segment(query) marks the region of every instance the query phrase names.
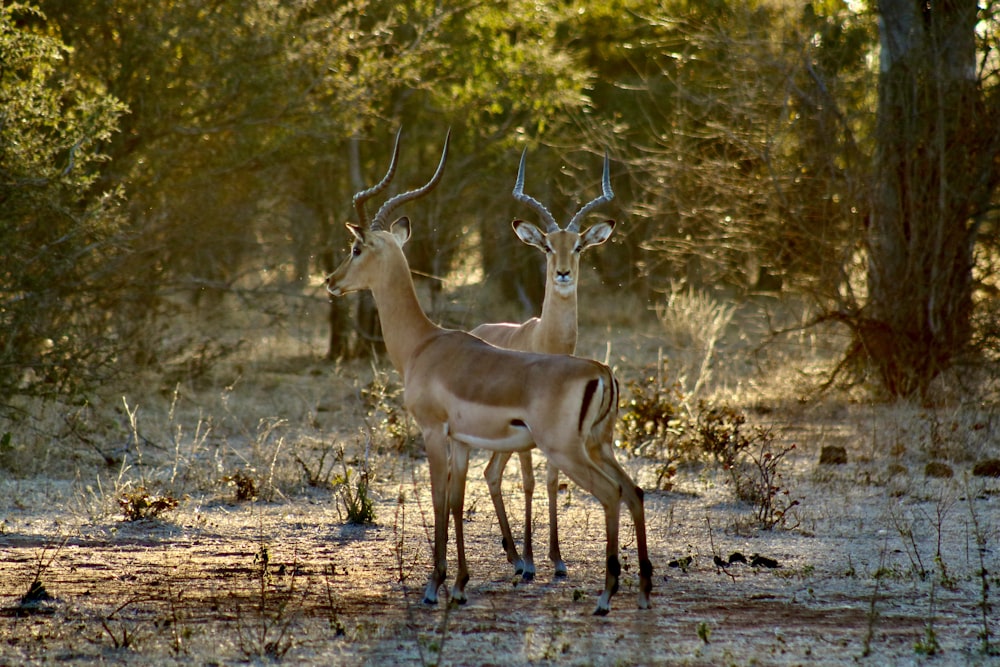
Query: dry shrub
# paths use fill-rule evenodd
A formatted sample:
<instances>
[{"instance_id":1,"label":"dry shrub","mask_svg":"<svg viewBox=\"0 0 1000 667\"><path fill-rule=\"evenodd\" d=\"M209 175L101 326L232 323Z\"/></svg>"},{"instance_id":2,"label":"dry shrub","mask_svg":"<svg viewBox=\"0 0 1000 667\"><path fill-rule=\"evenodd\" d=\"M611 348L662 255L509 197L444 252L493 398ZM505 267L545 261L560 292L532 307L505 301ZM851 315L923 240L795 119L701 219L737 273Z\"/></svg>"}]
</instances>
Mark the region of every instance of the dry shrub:
<instances>
[{"instance_id":1,"label":"dry shrub","mask_svg":"<svg viewBox=\"0 0 1000 667\"><path fill-rule=\"evenodd\" d=\"M656 305L656 314L662 328L665 342L676 351L674 361L678 382L692 395L698 395L712 380L716 351L733 319L736 310L734 305L723 305L706 292L674 286L667 295L665 302Z\"/></svg>"},{"instance_id":2,"label":"dry shrub","mask_svg":"<svg viewBox=\"0 0 1000 667\"><path fill-rule=\"evenodd\" d=\"M422 446L421 442L411 429L412 422L403 405L403 387L389 373L373 368L373 378L360 392L366 415L369 434L379 434L377 440L384 448L394 452L416 451Z\"/></svg>"},{"instance_id":3,"label":"dry shrub","mask_svg":"<svg viewBox=\"0 0 1000 667\"><path fill-rule=\"evenodd\" d=\"M160 514L176 509L180 501L168 494L160 495L150 494L145 488L140 486L130 491L125 491L119 495L118 502L127 521L153 520L160 518Z\"/></svg>"},{"instance_id":4,"label":"dry shrub","mask_svg":"<svg viewBox=\"0 0 1000 667\"><path fill-rule=\"evenodd\" d=\"M686 400L677 383L665 383L660 375L648 375L644 381L628 381L625 386L630 395L620 418L621 447L629 454L655 461L656 488L670 489L680 462L710 461L723 468L738 500L753 505L755 525L765 529L771 529L785 522L789 511L799 503L783 485L781 471L785 457L795 449L795 444L777 444L772 429L757 425L748 427L745 413L727 404L715 406L701 400L692 414L685 406Z\"/></svg>"}]
</instances>

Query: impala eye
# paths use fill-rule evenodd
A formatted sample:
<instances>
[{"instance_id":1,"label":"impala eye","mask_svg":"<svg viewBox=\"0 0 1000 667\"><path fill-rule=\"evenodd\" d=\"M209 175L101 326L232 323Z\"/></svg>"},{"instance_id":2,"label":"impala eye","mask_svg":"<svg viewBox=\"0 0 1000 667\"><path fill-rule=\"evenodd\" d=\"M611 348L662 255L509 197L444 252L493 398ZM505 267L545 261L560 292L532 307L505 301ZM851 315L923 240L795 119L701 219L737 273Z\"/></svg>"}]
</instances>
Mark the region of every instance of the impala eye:
<instances>
[{"instance_id":1,"label":"impala eye","mask_svg":"<svg viewBox=\"0 0 1000 667\"><path fill-rule=\"evenodd\" d=\"M352 254L354 257L358 257L362 254L362 250L360 246L361 245L356 245L352 247Z\"/></svg>"}]
</instances>

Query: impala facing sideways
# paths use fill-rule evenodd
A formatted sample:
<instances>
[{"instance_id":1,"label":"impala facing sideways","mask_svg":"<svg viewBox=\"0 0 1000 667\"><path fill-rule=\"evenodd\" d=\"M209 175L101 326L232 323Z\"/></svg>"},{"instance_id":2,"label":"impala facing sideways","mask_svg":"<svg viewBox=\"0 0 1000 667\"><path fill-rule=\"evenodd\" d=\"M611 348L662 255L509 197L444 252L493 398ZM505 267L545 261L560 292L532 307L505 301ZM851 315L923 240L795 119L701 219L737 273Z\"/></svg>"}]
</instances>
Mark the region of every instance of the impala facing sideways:
<instances>
[{"instance_id":1,"label":"impala facing sideways","mask_svg":"<svg viewBox=\"0 0 1000 667\"><path fill-rule=\"evenodd\" d=\"M394 174L399 145L398 138L386 176L378 184L354 196L360 224L347 224L354 239L349 256L326 280L327 290L334 296L365 289L371 290L378 310L388 355L403 381L404 404L422 431L429 466L434 520L433 567L423 601L434 604L446 576L449 512L454 521L458 569L450 600L464 604L469 576L464 546L463 511L470 447L497 452L520 452L537 446L557 468L598 499L604 510L607 534L605 583L594 614L607 614L620 577L619 544L620 503L625 501L633 519L639 568L638 607L649 608L653 569L648 555L642 491L615 460L612 445L618 398L617 383L608 366L571 356L518 352L497 348L468 333L444 329L430 322L418 302L403 247L410 235L410 222L403 216L384 229L388 215L398 206L431 190L439 181L447 158L447 139L435 175L421 188L394 196L383 204L366 230L364 202L385 188Z\"/></svg>"},{"instance_id":2,"label":"impala facing sideways","mask_svg":"<svg viewBox=\"0 0 1000 667\"><path fill-rule=\"evenodd\" d=\"M602 244L610 238L615 226L615 220L599 222L584 232L579 231L581 222L591 210L615 198L610 184L609 157L605 154L602 184L602 195L587 203L574 214L565 228L561 227L546 206L524 193L526 148L520 160L513 196L536 211L546 226L546 232L523 220L513 220L512 227L523 243L539 248L546 255L546 283L541 315L520 323L491 323L478 326L470 332L496 346L514 350L560 354L575 354L578 334L577 311L577 288L581 253L590 247ZM535 573L532 542L532 500L535 483L530 449L519 453L525 499L524 556L519 556L515 545L508 538L511 532L501 492L502 475L512 452L497 452L492 455L484 472L504 538L503 545L508 559L525 580L533 580ZM565 576L568 572L559 547L557 515L558 469L549 462L546 483L549 513L549 558L553 562L555 576Z\"/></svg>"}]
</instances>

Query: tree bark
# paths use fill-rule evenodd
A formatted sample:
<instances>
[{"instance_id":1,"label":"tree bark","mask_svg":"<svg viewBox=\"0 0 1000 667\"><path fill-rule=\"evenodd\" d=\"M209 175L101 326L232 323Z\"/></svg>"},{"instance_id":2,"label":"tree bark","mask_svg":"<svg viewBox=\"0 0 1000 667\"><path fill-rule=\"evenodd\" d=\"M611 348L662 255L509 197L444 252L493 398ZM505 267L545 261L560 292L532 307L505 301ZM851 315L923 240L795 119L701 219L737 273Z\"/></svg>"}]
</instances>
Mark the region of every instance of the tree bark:
<instances>
[{"instance_id":1,"label":"tree bark","mask_svg":"<svg viewBox=\"0 0 1000 667\"><path fill-rule=\"evenodd\" d=\"M358 294L355 323L357 336L351 351L351 357L369 357L375 351L384 351L384 343L382 342L379 315L370 291L364 290ZM355 136L349 140L349 166L351 187L354 192L359 192L367 187L364 182L361 170L359 148L359 139ZM331 327L334 322L331 316Z\"/></svg>"},{"instance_id":2,"label":"tree bark","mask_svg":"<svg viewBox=\"0 0 1000 667\"><path fill-rule=\"evenodd\" d=\"M968 348L971 330L975 217L982 200L983 164L977 153L993 121L977 112L976 57L975 44L976 0L955 0L927 3L922 0L881 0L879 7L881 47L874 197L868 237L868 306L854 325L858 346L864 351L886 390L893 396L925 396L931 382Z\"/></svg>"},{"instance_id":3,"label":"tree bark","mask_svg":"<svg viewBox=\"0 0 1000 667\"><path fill-rule=\"evenodd\" d=\"M336 207L332 205L334 194L338 190L331 175L332 165L323 164L321 182L316 199L319 203L317 207L320 220L317 242L320 249L318 260L324 275L329 275L336 267L335 246L333 241L337 236L334 231L337 224L335 212ZM341 300L331 298L328 305L327 320L329 330L326 359L333 360L342 355L346 348L346 342L344 334L345 320Z\"/></svg>"}]
</instances>

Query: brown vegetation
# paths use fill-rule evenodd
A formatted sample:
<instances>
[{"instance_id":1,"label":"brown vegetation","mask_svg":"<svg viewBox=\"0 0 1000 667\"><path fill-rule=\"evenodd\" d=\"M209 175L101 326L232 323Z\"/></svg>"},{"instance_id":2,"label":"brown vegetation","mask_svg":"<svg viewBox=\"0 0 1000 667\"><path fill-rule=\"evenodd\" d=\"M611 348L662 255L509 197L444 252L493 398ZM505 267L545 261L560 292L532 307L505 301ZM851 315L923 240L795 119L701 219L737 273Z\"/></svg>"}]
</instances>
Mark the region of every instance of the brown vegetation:
<instances>
[{"instance_id":1,"label":"brown vegetation","mask_svg":"<svg viewBox=\"0 0 1000 667\"><path fill-rule=\"evenodd\" d=\"M656 661L704 665L731 662L853 664L860 658L892 663L933 653L953 662L985 664L997 644L992 613L1000 519L998 478L972 474L977 461L998 458L995 410L953 401L933 409L905 404L867 405L836 394L801 403L806 386L786 371L793 347L760 356L761 372L746 372L742 362L748 343L735 325L720 340L713 380L701 397L707 404L728 405L730 412L705 413L682 391L663 393L676 416L703 414L718 447L722 414L747 420L737 432L752 441L752 427L766 427L782 452L780 487L795 501L781 522L760 521L753 499L741 499L727 460L689 450L675 461L669 490L657 490L658 444L632 457L620 452L626 467L645 487L654 577L653 610L639 613L631 602L638 575L630 522L623 524L623 590L609 621L590 616L603 568L603 521L598 503L570 483L558 496L569 577L556 580L544 562L534 583L521 582L506 563L482 471L487 456L474 456L466 506L466 537L472 575L468 605L429 607L419 603L430 561L430 502L425 461L406 424L393 374L360 363L324 363L320 327L307 356L295 340L258 342L238 364L215 366L211 378L165 386L150 377L142 394L87 406L88 435L102 450L81 449L72 436L31 442L27 432L13 437L9 448L34 447L34 457L11 457L3 488L0 582L0 663L35 663L54 656L69 664L288 661L298 664L468 664L566 663ZM642 319L609 338L603 327L586 326L581 335L581 352L608 358L623 380L656 376L657 359L681 359L695 348L675 348L659 321ZM118 499L155 497L179 500L150 518L126 521ZM372 522L353 522L346 499L369 496ZM848 463L820 466L820 453L826 445L845 448ZM931 461L945 461L956 471L951 479L925 477L924 466ZM520 486L509 481L504 492L513 517L522 509ZM61 417L53 413L43 428L69 435ZM796 367L805 368L812 352L798 347Z\"/></svg>"}]
</instances>

